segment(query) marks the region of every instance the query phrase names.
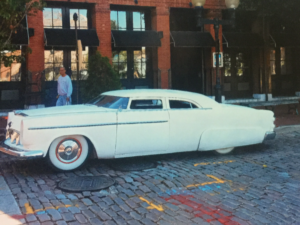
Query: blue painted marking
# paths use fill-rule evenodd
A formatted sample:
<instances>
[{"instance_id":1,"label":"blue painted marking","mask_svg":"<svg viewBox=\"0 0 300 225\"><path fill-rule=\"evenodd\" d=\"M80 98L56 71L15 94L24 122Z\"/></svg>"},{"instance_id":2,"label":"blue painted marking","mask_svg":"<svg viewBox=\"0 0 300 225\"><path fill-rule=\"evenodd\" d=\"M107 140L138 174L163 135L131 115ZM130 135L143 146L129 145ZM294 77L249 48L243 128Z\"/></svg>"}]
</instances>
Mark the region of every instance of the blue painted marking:
<instances>
[{"instance_id":1,"label":"blue painted marking","mask_svg":"<svg viewBox=\"0 0 300 225\"><path fill-rule=\"evenodd\" d=\"M38 215L47 213L44 211L40 211L36 213Z\"/></svg>"},{"instance_id":2,"label":"blue painted marking","mask_svg":"<svg viewBox=\"0 0 300 225\"><path fill-rule=\"evenodd\" d=\"M286 178L289 178L290 177L288 173L286 172L278 172L279 176Z\"/></svg>"}]
</instances>

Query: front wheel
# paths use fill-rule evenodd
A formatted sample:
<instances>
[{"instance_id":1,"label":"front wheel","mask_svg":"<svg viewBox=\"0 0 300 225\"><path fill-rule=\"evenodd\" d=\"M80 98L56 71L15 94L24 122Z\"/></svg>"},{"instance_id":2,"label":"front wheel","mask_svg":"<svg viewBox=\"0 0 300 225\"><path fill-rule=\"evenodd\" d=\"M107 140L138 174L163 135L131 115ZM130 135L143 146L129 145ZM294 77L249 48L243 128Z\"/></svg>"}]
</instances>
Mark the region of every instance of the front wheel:
<instances>
[{"instance_id":1,"label":"front wheel","mask_svg":"<svg viewBox=\"0 0 300 225\"><path fill-rule=\"evenodd\" d=\"M51 166L58 170L63 171L68 171L76 169L84 164L84 163L88 157L89 150L87 140L82 136L76 135L68 136L60 137L56 139L51 143L48 154L48 160Z\"/></svg>"},{"instance_id":2,"label":"front wheel","mask_svg":"<svg viewBox=\"0 0 300 225\"><path fill-rule=\"evenodd\" d=\"M234 147L229 147L231 148L228 148L218 149L214 151L218 154L228 154L233 151Z\"/></svg>"}]
</instances>

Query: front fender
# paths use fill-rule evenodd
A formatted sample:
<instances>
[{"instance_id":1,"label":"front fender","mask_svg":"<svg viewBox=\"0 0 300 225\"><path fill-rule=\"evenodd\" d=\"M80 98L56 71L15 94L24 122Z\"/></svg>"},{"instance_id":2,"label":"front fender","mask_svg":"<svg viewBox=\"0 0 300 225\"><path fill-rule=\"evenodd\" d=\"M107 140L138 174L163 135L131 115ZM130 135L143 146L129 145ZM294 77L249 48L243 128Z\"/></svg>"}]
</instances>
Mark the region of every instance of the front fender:
<instances>
[{"instance_id":1,"label":"front fender","mask_svg":"<svg viewBox=\"0 0 300 225\"><path fill-rule=\"evenodd\" d=\"M27 118L23 120L22 139L24 147L29 150L43 150L46 155L50 145L57 138L62 136L79 135L87 137L93 144L96 150L98 157L106 158L110 158L114 157L116 140L116 112L108 112L106 113L97 113L82 115L75 114L60 116L54 116L52 117L48 116Z\"/></svg>"}]
</instances>

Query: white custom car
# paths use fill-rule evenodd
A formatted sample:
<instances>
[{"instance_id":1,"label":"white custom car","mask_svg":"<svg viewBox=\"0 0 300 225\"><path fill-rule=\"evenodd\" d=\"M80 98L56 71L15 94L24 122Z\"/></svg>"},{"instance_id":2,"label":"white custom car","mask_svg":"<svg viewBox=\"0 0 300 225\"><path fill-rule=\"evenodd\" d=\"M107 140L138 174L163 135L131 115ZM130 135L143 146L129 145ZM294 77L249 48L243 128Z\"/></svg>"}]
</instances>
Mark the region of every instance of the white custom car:
<instances>
[{"instance_id":1,"label":"white custom car","mask_svg":"<svg viewBox=\"0 0 300 225\"><path fill-rule=\"evenodd\" d=\"M106 92L89 102L89 104L16 111L9 113L8 120L6 140L0 144L0 151L9 154L21 157L46 157L52 166L60 170L66 171L76 169L84 163L90 154L98 158L114 158L191 151L206 151L215 150L219 153L229 153L235 147L261 143L266 140L275 138L274 113L266 110L258 110L240 106L220 104L203 95L189 92L170 90L149 89L143 90L137 89L135 90L122 90Z\"/></svg>"}]
</instances>

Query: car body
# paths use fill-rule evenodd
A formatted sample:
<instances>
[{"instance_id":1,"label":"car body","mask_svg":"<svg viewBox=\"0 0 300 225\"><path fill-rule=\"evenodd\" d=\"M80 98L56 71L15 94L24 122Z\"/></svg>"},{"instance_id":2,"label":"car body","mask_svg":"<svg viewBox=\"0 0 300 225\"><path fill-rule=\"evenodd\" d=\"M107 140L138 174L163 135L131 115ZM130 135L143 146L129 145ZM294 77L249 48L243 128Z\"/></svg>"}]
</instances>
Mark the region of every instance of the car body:
<instances>
[{"instance_id":1,"label":"car body","mask_svg":"<svg viewBox=\"0 0 300 225\"><path fill-rule=\"evenodd\" d=\"M10 112L8 117L7 138L0 146L0 151L21 157L47 157L51 165L60 170L72 170L81 166L92 151L97 158L117 158L146 155L160 154L189 151L205 151L216 150L220 153L228 153L235 147L262 143L265 139L275 139L274 112L266 110L259 110L235 105L219 104L210 98L200 94L182 91L154 89L137 89L133 90L121 90L106 92L94 99L88 104L25 110Z\"/></svg>"}]
</instances>

